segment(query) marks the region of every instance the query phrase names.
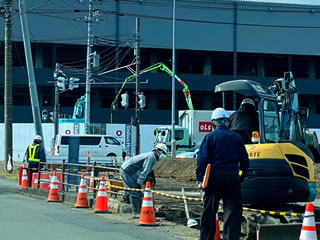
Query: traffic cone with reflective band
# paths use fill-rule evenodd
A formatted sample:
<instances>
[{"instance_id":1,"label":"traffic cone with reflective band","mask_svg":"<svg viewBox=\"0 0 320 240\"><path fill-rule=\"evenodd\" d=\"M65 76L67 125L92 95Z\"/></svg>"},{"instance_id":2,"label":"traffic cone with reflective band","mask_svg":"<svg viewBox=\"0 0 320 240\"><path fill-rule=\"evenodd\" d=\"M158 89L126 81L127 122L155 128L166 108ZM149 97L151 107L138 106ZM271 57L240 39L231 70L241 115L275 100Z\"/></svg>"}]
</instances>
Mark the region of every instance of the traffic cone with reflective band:
<instances>
[{"instance_id":1,"label":"traffic cone with reflective band","mask_svg":"<svg viewBox=\"0 0 320 240\"><path fill-rule=\"evenodd\" d=\"M149 181L146 184L143 200L142 206L140 214L140 218L138 222L139 225L144 226L156 226L160 224L156 224L155 220L155 216L153 204L153 200L151 190L151 185Z\"/></svg>"},{"instance_id":2,"label":"traffic cone with reflective band","mask_svg":"<svg viewBox=\"0 0 320 240\"><path fill-rule=\"evenodd\" d=\"M90 206L88 205L87 192L86 183L85 174L82 174L82 175L79 187L77 198L75 205L75 207L82 208L87 208Z\"/></svg>"},{"instance_id":3,"label":"traffic cone with reflective band","mask_svg":"<svg viewBox=\"0 0 320 240\"><path fill-rule=\"evenodd\" d=\"M26 168L23 168L21 182L20 189L22 189L26 187L29 187L29 184L27 172Z\"/></svg>"},{"instance_id":4,"label":"traffic cone with reflective band","mask_svg":"<svg viewBox=\"0 0 320 240\"><path fill-rule=\"evenodd\" d=\"M315 223L314 212L314 208L312 203L307 203L305 212L302 226L299 240L317 240L317 235Z\"/></svg>"},{"instance_id":5,"label":"traffic cone with reflective band","mask_svg":"<svg viewBox=\"0 0 320 240\"><path fill-rule=\"evenodd\" d=\"M220 240L221 239L220 236L219 222L218 213L216 215L216 222L215 226L216 224L216 229L215 233L214 240Z\"/></svg>"},{"instance_id":6,"label":"traffic cone with reflective band","mask_svg":"<svg viewBox=\"0 0 320 240\"><path fill-rule=\"evenodd\" d=\"M103 176L102 175L99 188L97 198L96 196L96 200L94 208L94 212L97 213L104 213L108 212L108 201L106 192L105 181L105 177Z\"/></svg>"},{"instance_id":7,"label":"traffic cone with reflective band","mask_svg":"<svg viewBox=\"0 0 320 240\"><path fill-rule=\"evenodd\" d=\"M47 202L48 201L49 202L60 202L58 190L58 184L57 179L56 172L53 172L53 175L51 181L49 193Z\"/></svg>"},{"instance_id":8,"label":"traffic cone with reflective band","mask_svg":"<svg viewBox=\"0 0 320 240\"><path fill-rule=\"evenodd\" d=\"M94 192L94 188L93 190L94 186L94 168L92 168L90 181L89 184L89 192Z\"/></svg>"}]
</instances>

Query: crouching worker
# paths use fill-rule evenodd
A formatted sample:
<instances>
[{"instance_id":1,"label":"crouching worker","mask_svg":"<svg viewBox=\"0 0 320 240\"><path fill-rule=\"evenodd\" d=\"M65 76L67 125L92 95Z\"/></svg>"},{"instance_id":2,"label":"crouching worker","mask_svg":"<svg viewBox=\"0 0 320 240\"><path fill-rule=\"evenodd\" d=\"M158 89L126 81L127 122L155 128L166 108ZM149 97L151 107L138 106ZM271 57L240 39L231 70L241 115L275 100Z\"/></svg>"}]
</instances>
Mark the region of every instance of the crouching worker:
<instances>
[{"instance_id":1,"label":"crouching worker","mask_svg":"<svg viewBox=\"0 0 320 240\"><path fill-rule=\"evenodd\" d=\"M125 161L122 165L120 169L120 174L125 188L130 188L141 189L144 182L147 177L151 172L156 163L159 159L164 158L167 153L167 148L165 144L157 143L153 151L151 152L140 154L129 159ZM133 218L139 218L141 209L142 201L142 191L126 191L129 196L132 207L133 214Z\"/></svg>"}]
</instances>

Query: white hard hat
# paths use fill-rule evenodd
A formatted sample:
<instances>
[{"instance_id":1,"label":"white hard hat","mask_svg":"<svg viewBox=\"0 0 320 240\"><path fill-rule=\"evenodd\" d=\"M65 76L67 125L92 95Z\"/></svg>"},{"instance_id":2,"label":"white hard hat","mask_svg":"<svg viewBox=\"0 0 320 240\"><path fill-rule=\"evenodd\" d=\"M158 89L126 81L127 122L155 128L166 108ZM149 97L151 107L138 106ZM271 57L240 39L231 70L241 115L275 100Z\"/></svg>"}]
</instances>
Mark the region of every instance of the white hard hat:
<instances>
[{"instance_id":1,"label":"white hard hat","mask_svg":"<svg viewBox=\"0 0 320 240\"><path fill-rule=\"evenodd\" d=\"M250 104L254 106L255 106L255 104L253 100L249 98L245 98L242 102L241 105L246 104Z\"/></svg>"},{"instance_id":2,"label":"white hard hat","mask_svg":"<svg viewBox=\"0 0 320 240\"><path fill-rule=\"evenodd\" d=\"M157 143L159 144L156 144L155 148L158 149L162 150L166 155L168 150L166 145L162 143Z\"/></svg>"},{"instance_id":3,"label":"white hard hat","mask_svg":"<svg viewBox=\"0 0 320 240\"><path fill-rule=\"evenodd\" d=\"M227 112L226 113L225 109L221 108L216 108L212 113L211 117L211 121L213 120L229 118L229 116Z\"/></svg>"},{"instance_id":4,"label":"white hard hat","mask_svg":"<svg viewBox=\"0 0 320 240\"><path fill-rule=\"evenodd\" d=\"M42 142L42 137L40 135L36 135L34 138L34 140L38 140Z\"/></svg>"}]
</instances>

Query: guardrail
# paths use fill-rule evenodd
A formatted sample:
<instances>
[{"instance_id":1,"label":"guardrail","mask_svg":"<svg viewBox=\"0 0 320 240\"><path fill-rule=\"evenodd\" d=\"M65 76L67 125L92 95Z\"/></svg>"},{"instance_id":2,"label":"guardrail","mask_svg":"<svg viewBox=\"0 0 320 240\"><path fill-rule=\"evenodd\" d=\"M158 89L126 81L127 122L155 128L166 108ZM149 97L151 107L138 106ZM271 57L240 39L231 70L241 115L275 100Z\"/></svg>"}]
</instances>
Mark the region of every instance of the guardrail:
<instances>
[{"instance_id":1,"label":"guardrail","mask_svg":"<svg viewBox=\"0 0 320 240\"><path fill-rule=\"evenodd\" d=\"M109 166L103 166L99 165L95 162L92 164L81 164L67 163L63 159L61 164L46 164L48 170L43 169L45 168L40 169L36 183L38 188L40 188L41 183L49 183L50 185L51 179L41 179L41 175L50 173L54 171L59 175L61 173L61 181L57 182L61 185L62 203L64 200L64 192L71 192L74 188L76 193L77 192L82 174L86 174L86 180L93 180L93 188L88 181L87 183L87 188L90 192L91 189L93 193L93 198L95 199L98 188L95 187L101 176L104 176L106 180L106 184L107 192L111 194L124 195L122 192L112 191L113 187L111 183L115 183L122 184L122 181L118 177L120 176L119 171L119 167ZM37 170L36 168L32 170Z\"/></svg>"}]
</instances>

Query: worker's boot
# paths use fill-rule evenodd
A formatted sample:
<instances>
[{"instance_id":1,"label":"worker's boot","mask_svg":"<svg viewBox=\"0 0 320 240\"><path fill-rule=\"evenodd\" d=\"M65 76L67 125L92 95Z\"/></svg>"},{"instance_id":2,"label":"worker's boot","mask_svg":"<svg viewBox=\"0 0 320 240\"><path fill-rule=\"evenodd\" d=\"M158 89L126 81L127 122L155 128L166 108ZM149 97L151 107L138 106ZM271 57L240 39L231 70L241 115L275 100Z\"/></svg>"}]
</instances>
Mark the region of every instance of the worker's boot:
<instances>
[{"instance_id":1,"label":"worker's boot","mask_svg":"<svg viewBox=\"0 0 320 240\"><path fill-rule=\"evenodd\" d=\"M132 207L132 216L135 220L136 219L140 218L141 205L142 205L141 199L140 197L136 197L130 196L130 199Z\"/></svg>"}]
</instances>

